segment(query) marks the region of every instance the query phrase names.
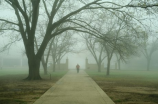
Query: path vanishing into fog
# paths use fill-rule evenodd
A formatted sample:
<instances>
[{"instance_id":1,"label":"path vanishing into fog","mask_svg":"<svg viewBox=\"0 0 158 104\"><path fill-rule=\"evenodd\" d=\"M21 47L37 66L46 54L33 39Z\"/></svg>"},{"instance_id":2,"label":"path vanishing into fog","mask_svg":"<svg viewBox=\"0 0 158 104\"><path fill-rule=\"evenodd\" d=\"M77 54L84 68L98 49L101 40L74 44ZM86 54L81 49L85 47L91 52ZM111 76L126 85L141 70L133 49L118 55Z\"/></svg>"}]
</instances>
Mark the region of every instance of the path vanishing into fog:
<instances>
[{"instance_id":1,"label":"path vanishing into fog","mask_svg":"<svg viewBox=\"0 0 158 104\"><path fill-rule=\"evenodd\" d=\"M114 103L93 80L87 75L85 71L81 70L80 73L76 73L76 70L69 70L67 74L63 77L54 85L39 98L34 104L114 104Z\"/></svg>"}]
</instances>

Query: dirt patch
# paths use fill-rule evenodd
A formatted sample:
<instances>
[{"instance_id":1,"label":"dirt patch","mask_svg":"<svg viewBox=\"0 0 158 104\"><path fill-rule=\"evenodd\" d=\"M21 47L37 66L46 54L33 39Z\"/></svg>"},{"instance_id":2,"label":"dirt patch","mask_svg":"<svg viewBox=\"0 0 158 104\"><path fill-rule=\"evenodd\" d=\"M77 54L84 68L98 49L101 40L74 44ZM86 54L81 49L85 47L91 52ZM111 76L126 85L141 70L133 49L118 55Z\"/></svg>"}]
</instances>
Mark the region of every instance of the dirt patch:
<instances>
[{"instance_id":1,"label":"dirt patch","mask_svg":"<svg viewBox=\"0 0 158 104\"><path fill-rule=\"evenodd\" d=\"M101 81L94 77L93 78L96 82L110 98L117 104L158 104L158 83L155 82L155 83L146 82L146 84L143 82L143 84L139 84L142 83L141 81L137 81L135 82L133 81L132 83L127 80L128 81L121 81L123 82L115 80L111 81L101 80Z\"/></svg>"},{"instance_id":2,"label":"dirt patch","mask_svg":"<svg viewBox=\"0 0 158 104\"><path fill-rule=\"evenodd\" d=\"M26 81L21 79L23 79L27 76L24 75L11 75L7 76L0 76L0 104L31 104L39 98L45 92L52 86L53 86L58 79L60 79L60 77L56 77L51 79L45 79L37 81Z\"/></svg>"}]
</instances>

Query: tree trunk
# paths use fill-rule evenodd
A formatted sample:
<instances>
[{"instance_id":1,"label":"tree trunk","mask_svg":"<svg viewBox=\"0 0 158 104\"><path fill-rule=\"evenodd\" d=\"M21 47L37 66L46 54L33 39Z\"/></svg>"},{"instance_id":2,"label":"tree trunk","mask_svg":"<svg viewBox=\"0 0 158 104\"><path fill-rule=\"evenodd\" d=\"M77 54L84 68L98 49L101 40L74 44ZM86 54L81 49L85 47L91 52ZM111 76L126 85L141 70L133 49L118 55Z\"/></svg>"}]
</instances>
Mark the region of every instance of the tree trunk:
<instances>
[{"instance_id":1,"label":"tree trunk","mask_svg":"<svg viewBox=\"0 0 158 104\"><path fill-rule=\"evenodd\" d=\"M55 56L51 57L53 58L53 72L55 72L56 65Z\"/></svg>"},{"instance_id":2,"label":"tree trunk","mask_svg":"<svg viewBox=\"0 0 158 104\"><path fill-rule=\"evenodd\" d=\"M121 66L120 59L118 61L118 69L121 70Z\"/></svg>"},{"instance_id":3,"label":"tree trunk","mask_svg":"<svg viewBox=\"0 0 158 104\"><path fill-rule=\"evenodd\" d=\"M44 59L44 55L43 55L41 60L43 68L44 68L44 74L47 75L47 64ZM38 46L36 38L35 39L35 46L38 51Z\"/></svg>"},{"instance_id":4,"label":"tree trunk","mask_svg":"<svg viewBox=\"0 0 158 104\"><path fill-rule=\"evenodd\" d=\"M101 72L101 64L99 62L98 67L98 72Z\"/></svg>"},{"instance_id":5,"label":"tree trunk","mask_svg":"<svg viewBox=\"0 0 158 104\"><path fill-rule=\"evenodd\" d=\"M110 74L110 59L108 59L107 62L107 71L106 75L109 76Z\"/></svg>"},{"instance_id":6,"label":"tree trunk","mask_svg":"<svg viewBox=\"0 0 158 104\"><path fill-rule=\"evenodd\" d=\"M47 65L44 65L44 74L47 75L48 74L47 69Z\"/></svg>"},{"instance_id":7,"label":"tree trunk","mask_svg":"<svg viewBox=\"0 0 158 104\"><path fill-rule=\"evenodd\" d=\"M47 70L47 66L46 63L42 63L43 65L44 70L44 74L47 75L48 74Z\"/></svg>"},{"instance_id":8,"label":"tree trunk","mask_svg":"<svg viewBox=\"0 0 158 104\"><path fill-rule=\"evenodd\" d=\"M44 74L47 75L47 64L44 59L44 56L42 56L42 60L40 61L42 61L42 65L44 69Z\"/></svg>"},{"instance_id":9,"label":"tree trunk","mask_svg":"<svg viewBox=\"0 0 158 104\"><path fill-rule=\"evenodd\" d=\"M29 70L29 74L27 78L24 80L41 80L40 74L39 73L40 63L40 59L32 58L28 58Z\"/></svg>"},{"instance_id":10,"label":"tree trunk","mask_svg":"<svg viewBox=\"0 0 158 104\"><path fill-rule=\"evenodd\" d=\"M56 66L55 62L54 64L53 62L53 72L55 72Z\"/></svg>"},{"instance_id":11,"label":"tree trunk","mask_svg":"<svg viewBox=\"0 0 158 104\"><path fill-rule=\"evenodd\" d=\"M59 69L57 70L60 70L60 60L58 63L58 67Z\"/></svg>"},{"instance_id":12,"label":"tree trunk","mask_svg":"<svg viewBox=\"0 0 158 104\"><path fill-rule=\"evenodd\" d=\"M150 63L151 59L149 59L151 58L147 59L147 71L151 70L150 69Z\"/></svg>"}]
</instances>

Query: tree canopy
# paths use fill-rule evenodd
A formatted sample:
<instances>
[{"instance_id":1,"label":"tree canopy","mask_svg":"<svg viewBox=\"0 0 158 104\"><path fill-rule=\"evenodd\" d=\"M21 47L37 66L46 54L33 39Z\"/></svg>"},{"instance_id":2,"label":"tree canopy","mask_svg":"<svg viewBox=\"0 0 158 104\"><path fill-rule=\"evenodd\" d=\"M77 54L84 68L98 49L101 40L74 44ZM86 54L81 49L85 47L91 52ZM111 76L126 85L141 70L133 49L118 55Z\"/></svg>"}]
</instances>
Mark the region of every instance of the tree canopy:
<instances>
[{"instance_id":1,"label":"tree canopy","mask_svg":"<svg viewBox=\"0 0 158 104\"><path fill-rule=\"evenodd\" d=\"M26 52L26 53L28 60L29 70L29 74L27 78L26 79L30 80L41 79L39 73L39 69L40 61L42 57L48 43L52 38L63 33L67 31L75 31L87 33L103 40L110 44L113 44L111 39L103 33L100 31L98 29L95 25L94 21L98 21L97 15L101 13L102 12L106 12L106 14L111 13L116 17L125 23L131 28L135 29L135 25L127 24L129 23L125 20L130 17L133 22L133 24L137 24L135 23L141 24L141 21L136 17L135 16L134 9L137 8L143 9L154 8L158 6L158 3L150 0L146 1L147 0L131 0L119 3L105 0L89 0L85 1L81 0L56 0L52 1L44 0L27 0L29 1L23 0L3 0L0 9L9 8L10 11L15 13L13 18L7 18L0 17L0 24L4 24L4 26L0 29L4 32L7 32L6 31L11 33L13 31L17 33L17 37L19 37L12 40L13 42L19 40L17 39L22 39ZM39 49L35 52L35 38L38 36L37 31L38 27L37 27L43 20L47 20L45 31L44 30L43 36L44 36L41 42ZM92 17L93 16L93 17L92 21L86 21ZM91 15L91 13L96 13L95 14ZM125 16L128 18L123 18Z\"/></svg>"}]
</instances>

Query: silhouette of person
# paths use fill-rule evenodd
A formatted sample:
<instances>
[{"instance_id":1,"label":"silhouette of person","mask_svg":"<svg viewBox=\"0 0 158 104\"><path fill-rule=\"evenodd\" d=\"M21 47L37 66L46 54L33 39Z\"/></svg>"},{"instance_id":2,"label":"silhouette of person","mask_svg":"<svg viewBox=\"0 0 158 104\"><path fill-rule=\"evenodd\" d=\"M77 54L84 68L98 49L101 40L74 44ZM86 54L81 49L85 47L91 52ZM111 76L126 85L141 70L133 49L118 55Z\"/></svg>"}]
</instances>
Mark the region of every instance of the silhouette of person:
<instances>
[{"instance_id":1,"label":"silhouette of person","mask_svg":"<svg viewBox=\"0 0 158 104\"><path fill-rule=\"evenodd\" d=\"M80 66L78 64L76 65L77 73L79 73Z\"/></svg>"}]
</instances>

